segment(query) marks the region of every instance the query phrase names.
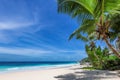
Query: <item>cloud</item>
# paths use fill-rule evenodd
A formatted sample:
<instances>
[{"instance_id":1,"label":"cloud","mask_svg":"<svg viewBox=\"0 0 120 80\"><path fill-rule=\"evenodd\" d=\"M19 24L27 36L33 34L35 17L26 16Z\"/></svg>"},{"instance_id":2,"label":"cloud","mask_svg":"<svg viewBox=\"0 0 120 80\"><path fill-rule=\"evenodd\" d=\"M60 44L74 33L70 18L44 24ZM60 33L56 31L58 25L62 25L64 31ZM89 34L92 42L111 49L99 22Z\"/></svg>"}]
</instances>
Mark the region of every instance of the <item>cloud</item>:
<instances>
[{"instance_id":1,"label":"cloud","mask_svg":"<svg viewBox=\"0 0 120 80\"><path fill-rule=\"evenodd\" d=\"M86 57L86 55L84 51L80 50L73 50L63 49L65 50L61 49L54 49L56 48L52 49L47 49L33 48L23 48L15 47L17 48L13 47L15 48L5 47L0 47L0 55L4 55L2 54L6 55L6 56L8 59L12 57L8 57L11 55L18 55L18 57L21 56L25 56L32 57L31 61L32 59L34 62L34 60L38 61L36 60L41 61L41 60L48 61L77 61L83 58L84 57ZM20 60L16 58L15 61L16 61ZM28 60L26 59L28 58L24 59L24 60Z\"/></svg>"},{"instance_id":2,"label":"cloud","mask_svg":"<svg viewBox=\"0 0 120 80\"><path fill-rule=\"evenodd\" d=\"M0 30L9 30L19 28L31 26L35 25L35 23L31 22L17 22L13 21L15 22L0 22Z\"/></svg>"},{"instance_id":3,"label":"cloud","mask_svg":"<svg viewBox=\"0 0 120 80\"><path fill-rule=\"evenodd\" d=\"M19 1L13 0L11 0L8 4L8 0L2 0L4 1L0 1L0 30L9 30L19 28L26 27L30 26L28 27L35 25L37 23L36 18L37 18L35 14L33 13L33 9L30 9L30 7L28 3L26 2L28 1L22 0L17 0Z\"/></svg>"},{"instance_id":4,"label":"cloud","mask_svg":"<svg viewBox=\"0 0 120 80\"><path fill-rule=\"evenodd\" d=\"M47 54L51 55L49 54L55 54L66 55L61 53L68 53L66 54L72 53L74 53L70 55L79 54L83 54L84 52L85 51L77 50L68 50L54 49L47 49L33 48L20 48L16 47L12 48L8 47L0 47L0 53L14 54L24 55L33 56L38 56Z\"/></svg>"},{"instance_id":5,"label":"cloud","mask_svg":"<svg viewBox=\"0 0 120 80\"><path fill-rule=\"evenodd\" d=\"M72 24L68 19L63 17L63 19L61 16L57 15L56 8L56 4L53 5L53 2L54 4L56 0L47 2L43 6L42 4L46 1L42 0L28 1L24 0L20 0L16 1L17 0L11 0L10 2L7 0L4 0L0 1L0 43L1 47L0 48L0 53L8 54L17 54L22 55L33 56L43 58L45 57L55 59L57 60L59 58L63 59L63 60L67 58L69 60L74 58L75 59L79 58L81 56L85 56L84 51L82 50L77 50L84 46L82 44L75 41L68 42L67 38L68 38L70 33L71 33L69 29L73 30L71 29L73 28L65 27L66 26L75 26L75 24ZM46 8L50 6L52 7L48 9ZM65 25L69 23L71 24L69 25ZM62 19L62 23L61 21Z\"/></svg>"},{"instance_id":6,"label":"cloud","mask_svg":"<svg viewBox=\"0 0 120 80\"><path fill-rule=\"evenodd\" d=\"M29 56L33 55L32 56L40 54L39 55L46 53L51 53L53 52L46 50L38 49L24 48L14 48L4 47L0 47L0 53L14 54L25 55L31 55Z\"/></svg>"}]
</instances>

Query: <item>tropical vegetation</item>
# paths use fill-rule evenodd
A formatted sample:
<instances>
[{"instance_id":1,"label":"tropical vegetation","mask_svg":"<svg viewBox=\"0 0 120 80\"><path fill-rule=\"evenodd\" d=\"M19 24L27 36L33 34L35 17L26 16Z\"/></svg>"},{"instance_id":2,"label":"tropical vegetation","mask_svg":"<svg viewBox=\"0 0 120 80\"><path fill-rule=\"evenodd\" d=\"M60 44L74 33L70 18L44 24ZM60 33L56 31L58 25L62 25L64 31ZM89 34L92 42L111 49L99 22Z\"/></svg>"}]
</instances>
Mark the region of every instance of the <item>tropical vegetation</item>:
<instances>
[{"instance_id":1,"label":"tropical vegetation","mask_svg":"<svg viewBox=\"0 0 120 80\"><path fill-rule=\"evenodd\" d=\"M86 50L87 55L88 53L88 58L87 58L95 69L110 69L108 70L120 69L120 59L119 58L115 56L110 53L109 54L109 49L107 48L101 49L101 47L100 46L96 47L95 45L94 49L90 49L92 48L88 45L85 46Z\"/></svg>"},{"instance_id":2,"label":"tropical vegetation","mask_svg":"<svg viewBox=\"0 0 120 80\"><path fill-rule=\"evenodd\" d=\"M58 12L65 13L69 15L73 18L77 19L80 24L80 26L70 35L69 39L71 39L74 37L76 37L76 39L79 39L86 42L86 51L88 54L89 59L91 60L91 64L94 66L101 68L106 68L107 63L104 62L109 62L110 56L114 56L115 57L114 60L118 61L119 58L120 60L120 26L119 28L120 22L120 0L58 0ZM94 43L97 41L104 41L109 49L106 48L102 49L99 47L101 46L97 47L96 46L97 43ZM109 55L108 55L111 51L113 53ZM112 44L115 42L116 42L116 44ZM88 46L89 44L89 48ZM94 55L94 59L93 57ZM90 49L92 50L89 50Z\"/></svg>"}]
</instances>

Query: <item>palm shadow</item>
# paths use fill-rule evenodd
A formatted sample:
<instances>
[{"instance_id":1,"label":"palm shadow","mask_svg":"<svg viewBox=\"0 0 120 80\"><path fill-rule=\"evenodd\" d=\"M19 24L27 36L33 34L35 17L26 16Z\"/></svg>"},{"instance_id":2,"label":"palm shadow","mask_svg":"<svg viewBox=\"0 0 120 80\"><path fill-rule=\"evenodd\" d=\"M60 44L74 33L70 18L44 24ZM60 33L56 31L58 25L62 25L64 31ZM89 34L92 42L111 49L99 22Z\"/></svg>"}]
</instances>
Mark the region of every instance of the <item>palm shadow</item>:
<instances>
[{"instance_id":1,"label":"palm shadow","mask_svg":"<svg viewBox=\"0 0 120 80\"><path fill-rule=\"evenodd\" d=\"M57 78L59 80L98 80L103 79L103 80L107 78L114 78L114 76L117 76L117 73L115 73L108 71L102 71L96 70L92 71L84 70L82 71L76 71L76 72L63 75L55 76L55 78ZM107 76L107 77L106 78L106 76Z\"/></svg>"}]
</instances>

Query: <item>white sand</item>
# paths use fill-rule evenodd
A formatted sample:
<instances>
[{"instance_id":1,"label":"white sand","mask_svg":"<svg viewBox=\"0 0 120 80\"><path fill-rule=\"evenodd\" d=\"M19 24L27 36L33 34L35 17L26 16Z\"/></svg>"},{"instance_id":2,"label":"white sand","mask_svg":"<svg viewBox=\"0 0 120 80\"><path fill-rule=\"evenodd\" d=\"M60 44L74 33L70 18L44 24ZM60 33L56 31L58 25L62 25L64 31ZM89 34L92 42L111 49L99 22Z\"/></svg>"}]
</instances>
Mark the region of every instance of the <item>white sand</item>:
<instances>
[{"instance_id":1,"label":"white sand","mask_svg":"<svg viewBox=\"0 0 120 80\"><path fill-rule=\"evenodd\" d=\"M48 69L40 70L30 70L20 71L5 73L1 73L0 76L0 80L120 80L120 77L118 76L119 74L117 72L113 71L91 71L80 69L80 66L76 65L72 66L66 67L59 68L61 67L57 68Z\"/></svg>"}]
</instances>

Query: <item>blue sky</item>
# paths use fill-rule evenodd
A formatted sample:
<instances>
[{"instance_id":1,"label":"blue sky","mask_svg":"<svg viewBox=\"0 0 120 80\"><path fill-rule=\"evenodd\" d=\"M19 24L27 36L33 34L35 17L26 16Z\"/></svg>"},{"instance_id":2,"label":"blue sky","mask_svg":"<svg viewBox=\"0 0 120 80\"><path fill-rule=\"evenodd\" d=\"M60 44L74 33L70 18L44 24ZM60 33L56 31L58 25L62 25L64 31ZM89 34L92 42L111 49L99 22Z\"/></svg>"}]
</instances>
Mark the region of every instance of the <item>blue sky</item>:
<instances>
[{"instance_id":1,"label":"blue sky","mask_svg":"<svg viewBox=\"0 0 120 80\"><path fill-rule=\"evenodd\" d=\"M73 39L74 40L68 41L69 34L70 35L78 26L78 25L76 21L72 19L67 15L63 14L59 14L57 11L57 4L56 0L10 0L0 0L0 55L2 55L2 58L0 58L0 61L8 60L8 61L12 60L19 61L43 61L41 60L46 61L76 61L86 56L84 49L84 43L81 41ZM22 57L24 56L24 59L20 58L18 58L15 56ZM13 58L11 56L16 57L15 59L11 59Z\"/></svg>"}]
</instances>

